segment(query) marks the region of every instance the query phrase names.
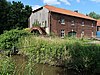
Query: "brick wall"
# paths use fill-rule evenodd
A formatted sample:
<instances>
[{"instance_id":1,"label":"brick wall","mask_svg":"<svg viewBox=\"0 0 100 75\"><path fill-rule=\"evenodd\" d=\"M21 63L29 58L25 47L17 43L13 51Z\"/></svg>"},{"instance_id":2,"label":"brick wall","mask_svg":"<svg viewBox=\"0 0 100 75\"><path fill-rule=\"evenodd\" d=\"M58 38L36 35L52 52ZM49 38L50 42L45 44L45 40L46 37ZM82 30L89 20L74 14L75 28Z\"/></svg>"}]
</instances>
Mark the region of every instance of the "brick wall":
<instances>
[{"instance_id":1,"label":"brick wall","mask_svg":"<svg viewBox=\"0 0 100 75\"><path fill-rule=\"evenodd\" d=\"M52 33L55 33L55 35L60 36L61 34L61 29L65 30L65 34L68 35L68 32L71 32L72 30L76 32L76 36L78 37L82 37L81 36L82 31L84 31L84 36L87 37L92 37L92 31L93 33L94 38L96 35L96 21L89 20L76 17L65 15L51 12L53 13L51 13L51 17L50 28L52 29L50 29ZM63 18L65 20L65 24L62 24L58 21ZM72 25L72 19L74 21L74 25ZM84 22L84 26L82 26L82 22ZM94 25L92 28L92 23L94 23Z\"/></svg>"}]
</instances>

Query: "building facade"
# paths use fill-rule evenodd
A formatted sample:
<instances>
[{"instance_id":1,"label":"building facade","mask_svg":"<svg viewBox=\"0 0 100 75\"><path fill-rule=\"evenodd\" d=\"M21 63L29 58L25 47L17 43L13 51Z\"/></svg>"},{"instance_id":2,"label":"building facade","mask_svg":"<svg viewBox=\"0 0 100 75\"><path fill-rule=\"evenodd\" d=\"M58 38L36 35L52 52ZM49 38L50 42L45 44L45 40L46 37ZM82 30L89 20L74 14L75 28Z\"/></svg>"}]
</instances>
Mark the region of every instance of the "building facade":
<instances>
[{"instance_id":1,"label":"building facade","mask_svg":"<svg viewBox=\"0 0 100 75\"><path fill-rule=\"evenodd\" d=\"M100 20L97 20L97 28L96 37L99 38L100 38Z\"/></svg>"},{"instance_id":2,"label":"building facade","mask_svg":"<svg viewBox=\"0 0 100 75\"><path fill-rule=\"evenodd\" d=\"M38 22L41 28L42 26L45 30L47 34L51 34L52 33L56 35L61 37L68 36L84 37L89 37L87 38L96 37L96 25L97 21L94 19L88 16L78 13L78 11L72 11L59 8L52 6L46 5L36 10L34 10L29 19L29 26L31 29L35 22Z\"/></svg>"}]
</instances>

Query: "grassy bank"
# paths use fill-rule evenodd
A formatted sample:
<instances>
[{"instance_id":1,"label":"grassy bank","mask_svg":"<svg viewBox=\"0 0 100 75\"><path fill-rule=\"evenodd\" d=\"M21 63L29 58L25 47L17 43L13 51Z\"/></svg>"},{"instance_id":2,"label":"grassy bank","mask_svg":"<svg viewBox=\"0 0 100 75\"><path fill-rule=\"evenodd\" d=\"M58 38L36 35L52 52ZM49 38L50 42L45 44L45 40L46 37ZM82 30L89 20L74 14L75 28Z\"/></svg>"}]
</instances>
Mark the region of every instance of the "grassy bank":
<instances>
[{"instance_id":1,"label":"grassy bank","mask_svg":"<svg viewBox=\"0 0 100 75\"><path fill-rule=\"evenodd\" d=\"M98 72L99 72L100 68L100 45L96 44L92 44L88 43L91 41L85 40L83 38L83 40L75 38L67 38L63 39L57 38L48 38L32 36L27 36L29 37L23 37L19 42L18 47L23 47L20 51L21 54L24 54L28 56L37 63L41 63L45 64L46 63L52 65L63 66L68 68L69 69L76 70L79 74L80 72L80 75L83 73L89 73L94 74Z\"/></svg>"},{"instance_id":2,"label":"grassy bank","mask_svg":"<svg viewBox=\"0 0 100 75\"><path fill-rule=\"evenodd\" d=\"M13 55L12 57L9 57L4 55L0 55L0 75L35 75L34 64L31 60L28 60L24 62L22 62L22 58L25 60L26 59L22 56L17 56L21 58L21 59L13 59ZM19 60L21 61L16 61Z\"/></svg>"}]
</instances>

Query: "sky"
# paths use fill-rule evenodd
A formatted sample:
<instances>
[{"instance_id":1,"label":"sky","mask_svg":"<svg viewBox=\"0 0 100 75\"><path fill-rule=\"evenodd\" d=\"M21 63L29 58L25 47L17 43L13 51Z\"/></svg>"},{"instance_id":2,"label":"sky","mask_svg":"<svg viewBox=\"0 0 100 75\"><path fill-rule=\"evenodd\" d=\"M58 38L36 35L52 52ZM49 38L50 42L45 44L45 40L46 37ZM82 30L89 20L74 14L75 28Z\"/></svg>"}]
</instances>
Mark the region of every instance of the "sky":
<instances>
[{"instance_id":1,"label":"sky","mask_svg":"<svg viewBox=\"0 0 100 75\"><path fill-rule=\"evenodd\" d=\"M28 5L32 6L33 10L38 8L47 4L50 5L65 9L72 10L72 11L77 10L78 10L78 12L85 14L89 14L89 13L94 11L95 12L98 14L100 14L100 0L7 0L10 1L21 1L24 5Z\"/></svg>"}]
</instances>

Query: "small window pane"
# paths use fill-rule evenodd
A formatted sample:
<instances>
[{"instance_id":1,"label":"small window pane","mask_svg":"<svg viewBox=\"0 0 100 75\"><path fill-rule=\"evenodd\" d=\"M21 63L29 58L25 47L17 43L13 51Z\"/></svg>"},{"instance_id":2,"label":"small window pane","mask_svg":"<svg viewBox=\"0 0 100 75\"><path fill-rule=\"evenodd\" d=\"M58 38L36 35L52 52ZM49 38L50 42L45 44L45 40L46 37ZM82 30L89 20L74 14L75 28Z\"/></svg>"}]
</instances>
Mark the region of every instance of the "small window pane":
<instances>
[{"instance_id":1,"label":"small window pane","mask_svg":"<svg viewBox=\"0 0 100 75\"><path fill-rule=\"evenodd\" d=\"M61 30L61 38L64 38L65 34L65 30Z\"/></svg>"},{"instance_id":2,"label":"small window pane","mask_svg":"<svg viewBox=\"0 0 100 75\"><path fill-rule=\"evenodd\" d=\"M61 24L65 24L65 19L61 19Z\"/></svg>"},{"instance_id":3,"label":"small window pane","mask_svg":"<svg viewBox=\"0 0 100 75\"><path fill-rule=\"evenodd\" d=\"M74 25L74 20L72 20L72 24L70 25Z\"/></svg>"},{"instance_id":4,"label":"small window pane","mask_svg":"<svg viewBox=\"0 0 100 75\"><path fill-rule=\"evenodd\" d=\"M84 22L82 22L82 26L84 26Z\"/></svg>"}]
</instances>

